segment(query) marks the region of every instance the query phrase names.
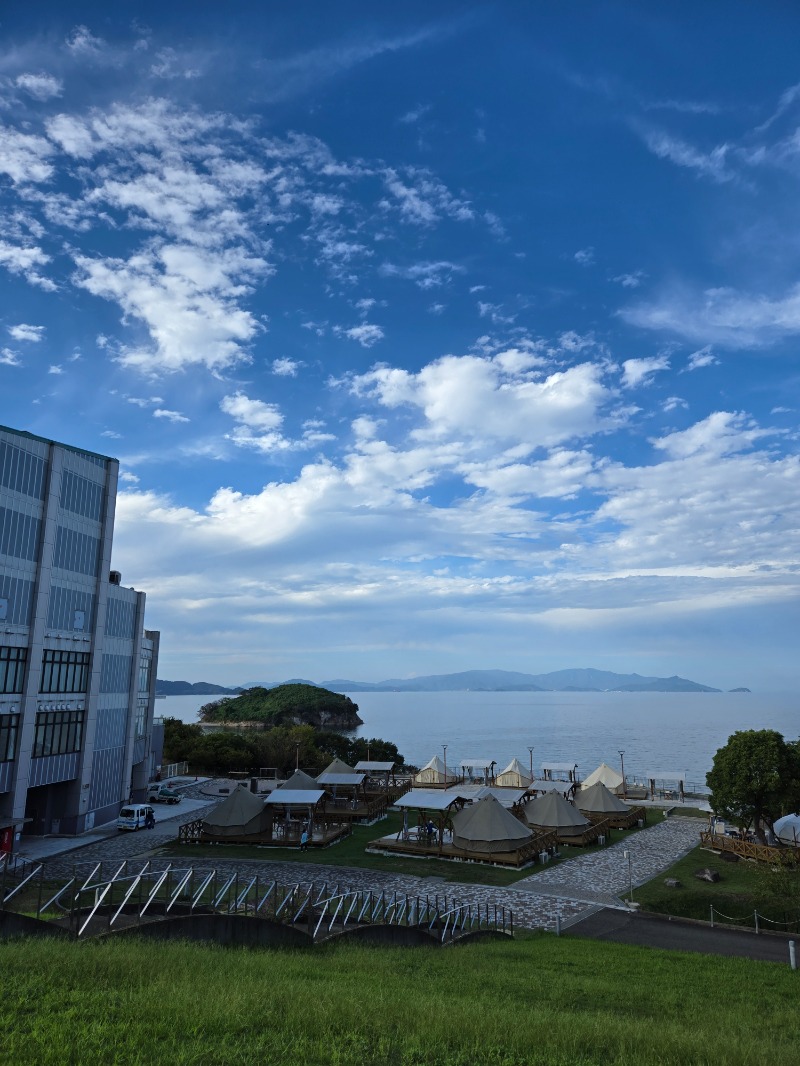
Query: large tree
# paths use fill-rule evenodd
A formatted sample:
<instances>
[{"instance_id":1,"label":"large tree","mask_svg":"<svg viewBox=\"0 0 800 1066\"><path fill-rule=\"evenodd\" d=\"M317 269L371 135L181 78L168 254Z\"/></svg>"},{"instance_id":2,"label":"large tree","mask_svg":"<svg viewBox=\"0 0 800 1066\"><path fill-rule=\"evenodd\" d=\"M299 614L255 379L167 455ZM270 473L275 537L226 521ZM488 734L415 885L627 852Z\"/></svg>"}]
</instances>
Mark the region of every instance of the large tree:
<instances>
[{"instance_id":1,"label":"large tree","mask_svg":"<svg viewBox=\"0 0 800 1066\"><path fill-rule=\"evenodd\" d=\"M714 757L713 766L706 779L711 795L710 800L713 811L736 824L744 831L752 830L760 841L764 841L766 827L772 828L773 822L783 814L795 809L800 801L800 749L796 743L787 743L781 734L773 730L748 730L734 733Z\"/></svg>"}]
</instances>

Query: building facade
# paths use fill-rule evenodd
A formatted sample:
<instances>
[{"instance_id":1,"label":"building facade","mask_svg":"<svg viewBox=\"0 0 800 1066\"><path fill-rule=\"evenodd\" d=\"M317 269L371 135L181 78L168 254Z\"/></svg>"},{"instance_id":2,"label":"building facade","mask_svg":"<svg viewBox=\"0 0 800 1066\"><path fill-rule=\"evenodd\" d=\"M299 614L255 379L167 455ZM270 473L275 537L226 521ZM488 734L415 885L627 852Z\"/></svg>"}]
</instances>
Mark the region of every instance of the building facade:
<instances>
[{"instance_id":1,"label":"building facade","mask_svg":"<svg viewBox=\"0 0 800 1066\"><path fill-rule=\"evenodd\" d=\"M116 817L122 801L144 798L154 768L151 749L159 634L144 630L145 594L122 586L119 573L110 570L118 471L118 461L0 426L0 850L11 851L20 834L79 834Z\"/></svg>"}]
</instances>

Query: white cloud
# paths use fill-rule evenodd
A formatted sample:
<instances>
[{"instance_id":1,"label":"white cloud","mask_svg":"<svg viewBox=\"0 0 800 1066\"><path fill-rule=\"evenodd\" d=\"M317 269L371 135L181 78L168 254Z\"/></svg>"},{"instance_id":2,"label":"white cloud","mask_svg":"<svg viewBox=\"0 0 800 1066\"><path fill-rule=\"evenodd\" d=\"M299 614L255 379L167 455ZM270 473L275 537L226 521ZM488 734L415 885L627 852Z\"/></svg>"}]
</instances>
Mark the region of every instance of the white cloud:
<instances>
[{"instance_id":1,"label":"white cloud","mask_svg":"<svg viewBox=\"0 0 800 1066\"><path fill-rule=\"evenodd\" d=\"M0 348L0 365L15 366L21 366L22 364L18 353L6 347Z\"/></svg>"},{"instance_id":2,"label":"white cloud","mask_svg":"<svg viewBox=\"0 0 800 1066\"><path fill-rule=\"evenodd\" d=\"M575 252L573 258L580 266L589 266L594 264L595 260L595 251L593 247L586 247Z\"/></svg>"},{"instance_id":3,"label":"white cloud","mask_svg":"<svg viewBox=\"0 0 800 1066\"><path fill-rule=\"evenodd\" d=\"M395 207L404 221L417 225L433 225L445 217L464 222L474 219L475 213L470 203L453 195L444 184L424 168L408 167L401 173L394 169L387 169L384 173L385 185L393 199L382 203L387 208Z\"/></svg>"},{"instance_id":4,"label":"white cloud","mask_svg":"<svg viewBox=\"0 0 800 1066\"><path fill-rule=\"evenodd\" d=\"M687 372L713 365L717 365L719 361L713 353L711 345L706 346L690 354L686 368Z\"/></svg>"},{"instance_id":5,"label":"white cloud","mask_svg":"<svg viewBox=\"0 0 800 1066\"><path fill-rule=\"evenodd\" d=\"M357 326L342 331L344 336L359 343L362 347L369 348L384 338L384 331L380 326L368 323L364 323Z\"/></svg>"},{"instance_id":6,"label":"white cloud","mask_svg":"<svg viewBox=\"0 0 800 1066\"><path fill-rule=\"evenodd\" d=\"M54 169L49 160L55 151L53 145L46 139L35 134L23 133L10 127L0 124L0 140L2 144L0 155L0 173L5 173L17 186L29 183L37 184L46 182L52 177Z\"/></svg>"},{"instance_id":7,"label":"white cloud","mask_svg":"<svg viewBox=\"0 0 800 1066\"><path fill-rule=\"evenodd\" d=\"M7 327L7 331L16 341L36 343L43 339L45 331L45 327L21 323L16 325Z\"/></svg>"},{"instance_id":8,"label":"white cloud","mask_svg":"<svg viewBox=\"0 0 800 1066\"><path fill-rule=\"evenodd\" d=\"M464 267L446 260L438 261L424 261L404 267L388 262L381 264L379 270L382 275L389 277L398 277L412 281L422 289L426 290L439 287L449 282L454 274L464 272Z\"/></svg>"},{"instance_id":9,"label":"white cloud","mask_svg":"<svg viewBox=\"0 0 800 1066\"><path fill-rule=\"evenodd\" d=\"M727 160L731 146L727 144L718 145L709 152L700 151L685 142L662 131L645 130L640 132L648 149L660 158L665 159L679 166L694 170L700 175L709 178L718 183L732 182L736 177L735 172L728 167Z\"/></svg>"},{"instance_id":10,"label":"white cloud","mask_svg":"<svg viewBox=\"0 0 800 1066\"><path fill-rule=\"evenodd\" d=\"M18 246L10 244L4 240L0 240L0 264L12 273L23 276L29 283L49 291L55 291L56 285L48 278L42 275L36 268L50 262L50 257L38 246Z\"/></svg>"},{"instance_id":11,"label":"white cloud","mask_svg":"<svg viewBox=\"0 0 800 1066\"><path fill-rule=\"evenodd\" d=\"M665 354L653 357L636 359L628 359L623 362L623 384L627 389L651 384L656 372L669 369L669 359Z\"/></svg>"},{"instance_id":12,"label":"white cloud","mask_svg":"<svg viewBox=\"0 0 800 1066\"><path fill-rule=\"evenodd\" d=\"M686 400L680 397L674 396L669 396L662 406L662 409L666 414L676 409L688 409L688 404Z\"/></svg>"},{"instance_id":13,"label":"white cloud","mask_svg":"<svg viewBox=\"0 0 800 1066\"><path fill-rule=\"evenodd\" d=\"M277 429L282 425L283 417L277 405L269 404L259 400L253 400L241 391L231 395L225 396L220 403L221 410L230 415L237 421L250 428L265 431Z\"/></svg>"},{"instance_id":14,"label":"white cloud","mask_svg":"<svg viewBox=\"0 0 800 1066\"><path fill-rule=\"evenodd\" d=\"M613 277L611 280L619 284L624 288L638 288L647 275L642 271L636 271L632 273L626 273Z\"/></svg>"},{"instance_id":15,"label":"white cloud","mask_svg":"<svg viewBox=\"0 0 800 1066\"><path fill-rule=\"evenodd\" d=\"M399 118L399 122L406 124L415 124L431 110L431 105L421 105L407 112Z\"/></svg>"},{"instance_id":16,"label":"white cloud","mask_svg":"<svg viewBox=\"0 0 800 1066\"><path fill-rule=\"evenodd\" d=\"M296 377L300 364L296 361L288 357L281 357L272 361L271 367L272 373L277 376L290 377Z\"/></svg>"},{"instance_id":17,"label":"white cloud","mask_svg":"<svg viewBox=\"0 0 800 1066\"><path fill-rule=\"evenodd\" d=\"M646 304L633 305L620 311L620 316L628 323L648 329L671 332L695 342L708 345L717 344L733 348L768 345L800 332L800 285L795 285L782 296L772 297L741 292L732 288L709 288L701 295L683 290L668 292L658 301Z\"/></svg>"},{"instance_id":18,"label":"white cloud","mask_svg":"<svg viewBox=\"0 0 800 1066\"><path fill-rule=\"evenodd\" d=\"M428 312L435 315L440 315L445 309L447 305L440 303L434 303L428 306Z\"/></svg>"},{"instance_id":19,"label":"white cloud","mask_svg":"<svg viewBox=\"0 0 800 1066\"><path fill-rule=\"evenodd\" d=\"M86 25L77 25L70 33L65 42L68 51L75 57L79 59L88 58L97 58L105 51L106 44L101 38L95 37Z\"/></svg>"},{"instance_id":20,"label":"white cloud","mask_svg":"<svg viewBox=\"0 0 800 1066\"><path fill-rule=\"evenodd\" d=\"M178 411L160 408L153 411L153 417L161 419L166 419L174 424L183 423L187 423L191 420Z\"/></svg>"},{"instance_id":21,"label":"white cloud","mask_svg":"<svg viewBox=\"0 0 800 1066\"><path fill-rule=\"evenodd\" d=\"M65 372L61 366L57 364L51 364L48 370L48 374L53 375L63 375Z\"/></svg>"},{"instance_id":22,"label":"white cloud","mask_svg":"<svg viewBox=\"0 0 800 1066\"><path fill-rule=\"evenodd\" d=\"M30 73L25 73L18 76L15 80L15 85L29 94L36 99L43 102L54 97L61 96L63 92L63 84L59 78L43 73L36 74Z\"/></svg>"}]
</instances>

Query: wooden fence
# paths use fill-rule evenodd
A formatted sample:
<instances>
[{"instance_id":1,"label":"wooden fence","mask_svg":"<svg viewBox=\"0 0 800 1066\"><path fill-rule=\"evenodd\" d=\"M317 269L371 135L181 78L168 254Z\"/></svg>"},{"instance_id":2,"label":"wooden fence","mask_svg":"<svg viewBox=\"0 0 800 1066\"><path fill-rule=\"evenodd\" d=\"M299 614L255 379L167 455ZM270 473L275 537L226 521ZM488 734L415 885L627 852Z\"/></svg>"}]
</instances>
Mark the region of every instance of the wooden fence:
<instances>
[{"instance_id":1,"label":"wooden fence","mask_svg":"<svg viewBox=\"0 0 800 1066\"><path fill-rule=\"evenodd\" d=\"M735 854L742 858L753 859L760 862L768 862L774 864L783 864L800 865L800 847L787 846L777 847L739 839L720 834L713 833L709 830L703 830L700 834L701 847L709 848L716 851Z\"/></svg>"}]
</instances>

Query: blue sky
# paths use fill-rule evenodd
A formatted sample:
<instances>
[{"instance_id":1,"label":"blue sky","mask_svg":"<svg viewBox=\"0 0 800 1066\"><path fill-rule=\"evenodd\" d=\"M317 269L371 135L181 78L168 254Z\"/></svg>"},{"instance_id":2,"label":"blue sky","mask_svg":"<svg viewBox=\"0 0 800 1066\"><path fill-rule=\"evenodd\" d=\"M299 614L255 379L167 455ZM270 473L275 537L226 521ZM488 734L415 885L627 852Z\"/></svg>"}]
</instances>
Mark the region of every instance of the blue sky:
<instances>
[{"instance_id":1,"label":"blue sky","mask_svg":"<svg viewBox=\"0 0 800 1066\"><path fill-rule=\"evenodd\" d=\"M347 4L260 5L44 4L0 12L0 422L120 458L122 474L113 560L126 582L148 592L148 625L162 630L161 677L225 682L293 677L374 679L486 666L535 672L578 666L688 677L721 687L790 688L797 686L799 476L798 447L800 13L790 5L484 4Z\"/></svg>"}]
</instances>

